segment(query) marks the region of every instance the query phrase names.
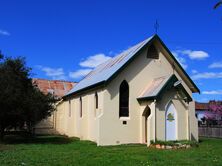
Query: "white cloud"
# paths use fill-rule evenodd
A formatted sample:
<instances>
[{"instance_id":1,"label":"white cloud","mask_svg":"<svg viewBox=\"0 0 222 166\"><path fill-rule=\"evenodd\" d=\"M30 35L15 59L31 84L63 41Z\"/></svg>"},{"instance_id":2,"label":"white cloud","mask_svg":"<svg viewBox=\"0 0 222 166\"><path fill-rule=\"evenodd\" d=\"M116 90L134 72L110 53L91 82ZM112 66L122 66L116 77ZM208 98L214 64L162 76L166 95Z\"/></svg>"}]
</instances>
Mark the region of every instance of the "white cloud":
<instances>
[{"instance_id":1,"label":"white cloud","mask_svg":"<svg viewBox=\"0 0 222 166\"><path fill-rule=\"evenodd\" d=\"M184 69L187 69L188 65L186 63L186 59L182 57L181 57L177 51L173 51L172 54L174 55L177 60L181 65Z\"/></svg>"},{"instance_id":2,"label":"white cloud","mask_svg":"<svg viewBox=\"0 0 222 166\"><path fill-rule=\"evenodd\" d=\"M199 50L201 51L196 51L190 50L186 49L188 50L176 50L175 52L182 55L187 55L190 59L194 59L199 60L205 59L210 56L209 55L207 52L203 51Z\"/></svg>"},{"instance_id":3,"label":"white cloud","mask_svg":"<svg viewBox=\"0 0 222 166\"><path fill-rule=\"evenodd\" d=\"M188 55L190 59L195 59L199 60L204 59L208 57L209 57L208 53L204 51L197 51L187 50L183 50L183 52L181 52L185 55Z\"/></svg>"},{"instance_id":4,"label":"white cloud","mask_svg":"<svg viewBox=\"0 0 222 166\"><path fill-rule=\"evenodd\" d=\"M0 28L0 35L9 36L10 36L10 33L4 30L1 30Z\"/></svg>"},{"instance_id":5,"label":"white cloud","mask_svg":"<svg viewBox=\"0 0 222 166\"><path fill-rule=\"evenodd\" d=\"M107 56L104 54L97 54L93 56L90 56L85 60L79 63L81 64L79 64L81 67L94 68L100 64L112 58L108 56Z\"/></svg>"},{"instance_id":6,"label":"white cloud","mask_svg":"<svg viewBox=\"0 0 222 166\"><path fill-rule=\"evenodd\" d=\"M69 75L68 75L70 78L77 79L81 78L85 76L90 72L96 67L100 64L110 59L111 59L111 57L104 54L97 54L93 56L90 56L83 61L79 63L79 66L84 67L72 72L69 72ZM55 68L47 67L39 65L38 64L37 68L42 71L45 72L46 76L50 77L54 79L67 79L66 75L64 72L63 68Z\"/></svg>"},{"instance_id":7,"label":"white cloud","mask_svg":"<svg viewBox=\"0 0 222 166\"><path fill-rule=\"evenodd\" d=\"M79 78L86 76L88 73L92 71L92 69L79 69L79 70L72 72L69 73L69 77L72 78L76 79Z\"/></svg>"},{"instance_id":8,"label":"white cloud","mask_svg":"<svg viewBox=\"0 0 222 166\"><path fill-rule=\"evenodd\" d=\"M44 72L45 72L46 76L51 77L53 79L57 79L62 80L66 79L66 78L63 68L56 68L46 67L39 65L35 67L39 68L38 69Z\"/></svg>"},{"instance_id":9,"label":"white cloud","mask_svg":"<svg viewBox=\"0 0 222 166\"><path fill-rule=\"evenodd\" d=\"M198 71L193 69L191 72L194 74L198 73Z\"/></svg>"},{"instance_id":10,"label":"white cloud","mask_svg":"<svg viewBox=\"0 0 222 166\"><path fill-rule=\"evenodd\" d=\"M222 90L214 90L210 91L203 91L202 94L211 95L222 95Z\"/></svg>"},{"instance_id":11,"label":"white cloud","mask_svg":"<svg viewBox=\"0 0 222 166\"><path fill-rule=\"evenodd\" d=\"M98 54L91 56L87 57L86 60L81 61L78 65L84 68L78 69L79 70L73 72L69 72L69 77L74 79L78 79L83 77L85 76L94 69L94 68L108 60L112 58L113 57L107 56L106 55L101 53L102 54Z\"/></svg>"},{"instance_id":12,"label":"white cloud","mask_svg":"<svg viewBox=\"0 0 222 166\"><path fill-rule=\"evenodd\" d=\"M222 72L214 73L216 72L205 72L203 73L197 73L192 76L192 77L194 80L203 79L211 79L222 78Z\"/></svg>"},{"instance_id":13,"label":"white cloud","mask_svg":"<svg viewBox=\"0 0 222 166\"><path fill-rule=\"evenodd\" d=\"M216 62L211 64L210 63L209 68L222 68L222 62Z\"/></svg>"},{"instance_id":14,"label":"white cloud","mask_svg":"<svg viewBox=\"0 0 222 166\"><path fill-rule=\"evenodd\" d=\"M210 99L208 98L202 98L198 99L198 102L209 102Z\"/></svg>"},{"instance_id":15,"label":"white cloud","mask_svg":"<svg viewBox=\"0 0 222 166\"><path fill-rule=\"evenodd\" d=\"M188 66L186 61L185 56L187 56L191 59L201 60L206 58L209 57L208 53L204 51L195 51L187 49L185 50L178 49L171 52L173 53L173 54L178 61L184 69L187 69Z\"/></svg>"}]
</instances>

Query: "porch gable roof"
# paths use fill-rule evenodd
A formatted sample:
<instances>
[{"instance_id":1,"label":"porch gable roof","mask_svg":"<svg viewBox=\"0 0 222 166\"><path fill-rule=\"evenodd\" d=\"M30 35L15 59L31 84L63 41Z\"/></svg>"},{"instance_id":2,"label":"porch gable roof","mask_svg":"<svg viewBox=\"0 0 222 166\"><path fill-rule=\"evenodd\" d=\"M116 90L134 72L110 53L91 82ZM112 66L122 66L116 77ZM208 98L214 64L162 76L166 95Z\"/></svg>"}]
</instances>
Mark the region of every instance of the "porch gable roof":
<instances>
[{"instance_id":1,"label":"porch gable roof","mask_svg":"<svg viewBox=\"0 0 222 166\"><path fill-rule=\"evenodd\" d=\"M163 91L168 88L173 86L178 89L182 90L182 91L186 97L187 97L188 101L192 101L192 99L190 95L187 92L183 86L178 78L173 74L171 75L163 76L158 78L154 78L148 85L140 95L137 99L137 100L141 100L154 99L158 98ZM175 85L177 81L179 82L177 83L179 84Z\"/></svg>"}]
</instances>

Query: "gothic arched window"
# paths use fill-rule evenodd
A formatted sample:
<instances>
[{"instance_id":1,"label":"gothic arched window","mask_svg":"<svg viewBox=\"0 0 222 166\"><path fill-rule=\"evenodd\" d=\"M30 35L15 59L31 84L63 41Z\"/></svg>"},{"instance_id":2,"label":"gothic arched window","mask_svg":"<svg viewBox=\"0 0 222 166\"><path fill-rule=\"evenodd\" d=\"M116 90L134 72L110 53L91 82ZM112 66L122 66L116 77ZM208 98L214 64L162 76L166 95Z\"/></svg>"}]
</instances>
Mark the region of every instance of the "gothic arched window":
<instances>
[{"instance_id":1,"label":"gothic arched window","mask_svg":"<svg viewBox=\"0 0 222 166\"><path fill-rule=\"evenodd\" d=\"M95 108L98 109L98 95L96 91L95 96Z\"/></svg>"},{"instance_id":2,"label":"gothic arched window","mask_svg":"<svg viewBox=\"0 0 222 166\"><path fill-rule=\"evenodd\" d=\"M80 108L79 107L80 111L80 117L82 117L82 97L80 97L79 102L79 106Z\"/></svg>"},{"instance_id":3,"label":"gothic arched window","mask_svg":"<svg viewBox=\"0 0 222 166\"><path fill-rule=\"evenodd\" d=\"M129 87L128 83L124 80L121 84L120 86L119 93L119 117L129 117Z\"/></svg>"}]
</instances>

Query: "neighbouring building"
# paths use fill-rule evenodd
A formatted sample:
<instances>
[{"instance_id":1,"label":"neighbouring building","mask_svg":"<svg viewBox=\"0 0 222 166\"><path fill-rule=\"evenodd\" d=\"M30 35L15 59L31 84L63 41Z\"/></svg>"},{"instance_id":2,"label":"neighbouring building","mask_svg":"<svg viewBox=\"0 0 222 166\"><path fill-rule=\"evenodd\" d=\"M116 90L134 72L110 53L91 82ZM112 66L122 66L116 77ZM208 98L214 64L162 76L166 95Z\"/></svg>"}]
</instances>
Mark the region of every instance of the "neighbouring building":
<instances>
[{"instance_id":1,"label":"neighbouring building","mask_svg":"<svg viewBox=\"0 0 222 166\"><path fill-rule=\"evenodd\" d=\"M75 86L76 82L72 82L59 80L50 80L34 78L32 81L40 90L41 91L45 94L51 93L58 101L59 102L66 93L67 93ZM43 120L35 126L35 133L38 134L52 134L56 133L55 129L56 125L55 122L56 116L56 112L53 112L51 116L46 119Z\"/></svg>"},{"instance_id":2,"label":"neighbouring building","mask_svg":"<svg viewBox=\"0 0 222 166\"><path fill-rule=\"evenodd\" d=\"M209 112L209 103L207 103L195 102L195 108L196 116L198 120L199 121L203 121L201 119L205 117L205 114Z\"/></svg>"},{"instance_id":3,"label":"neighbouring building","mask_svg":"<svg viewBox=\"0 0 222 166\"><path fill-rule=\"evenodd\" d=\"M192 93L200 93L197 87L166 46L158 36L155 35L128 49L97 67L82 80L74 86L74 88L66 94L61 102L57 104L56 119L56 129L59 133L71 136L78 137L83 140L90 140L96 142L98 146L103 145L112 145L134 143L143 143L149 145L151 140L198 140L198 127L197 120L195 116L195 103L192 98Z\"/></svg>"}]
</instances>

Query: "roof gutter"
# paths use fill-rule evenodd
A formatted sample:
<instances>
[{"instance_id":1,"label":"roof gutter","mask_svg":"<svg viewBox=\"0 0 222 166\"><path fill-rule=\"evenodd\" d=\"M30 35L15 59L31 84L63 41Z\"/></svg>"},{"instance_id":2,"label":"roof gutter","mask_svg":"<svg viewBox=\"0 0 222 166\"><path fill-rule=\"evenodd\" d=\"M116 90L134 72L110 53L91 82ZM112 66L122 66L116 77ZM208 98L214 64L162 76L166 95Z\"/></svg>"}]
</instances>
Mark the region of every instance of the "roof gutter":
<instances>
[{"instance_id":1,"label":"roof gutter","mask_svg":"<svg viewBox=\"0 0 222 166\"><path fill-rule=\"evenodd\" d=\"M100 82L99 82L90 86L84 88L76 91L72 93L68 94L64 96L63 97L64 100L73 95L76 95L83 92L84 91L92 89L96 87L104 85L106 82L107 81L102 81Z\"/></svg>"}]
</instances>

